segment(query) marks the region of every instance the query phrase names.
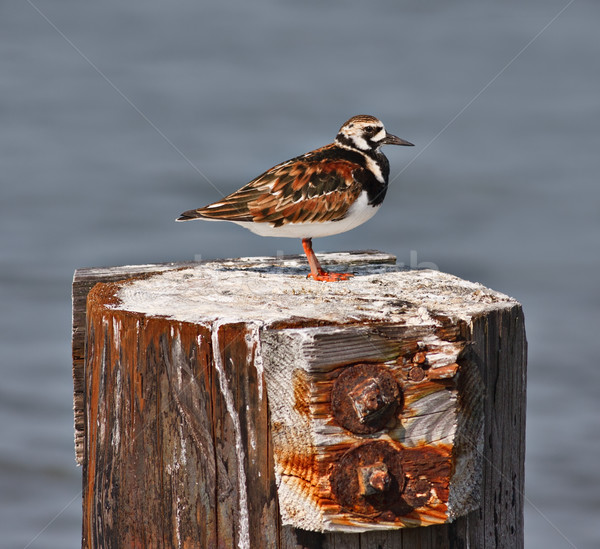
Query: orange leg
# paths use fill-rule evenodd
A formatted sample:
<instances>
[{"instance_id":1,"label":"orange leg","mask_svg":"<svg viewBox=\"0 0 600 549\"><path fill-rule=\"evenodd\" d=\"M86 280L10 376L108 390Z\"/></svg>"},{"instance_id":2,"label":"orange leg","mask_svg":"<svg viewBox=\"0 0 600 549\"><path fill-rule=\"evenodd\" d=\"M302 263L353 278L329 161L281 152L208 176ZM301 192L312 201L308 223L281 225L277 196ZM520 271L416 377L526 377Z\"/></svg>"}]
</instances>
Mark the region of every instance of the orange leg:
<instances>
[{"instance_id":1,"label":"orange leg","mask_svg":"<svg viewBox=\"0 0 600 549\"><path fill-rule=\"evenodd\" d=\"M338 273L326 272L321 266L312 248L312 242L311 238L302 239L303 248L308 260L312 272L307 276L314 279L314 280L330 282L342 280L346 280L354 275L351 273Z\"/></svg>"}]
</instances>

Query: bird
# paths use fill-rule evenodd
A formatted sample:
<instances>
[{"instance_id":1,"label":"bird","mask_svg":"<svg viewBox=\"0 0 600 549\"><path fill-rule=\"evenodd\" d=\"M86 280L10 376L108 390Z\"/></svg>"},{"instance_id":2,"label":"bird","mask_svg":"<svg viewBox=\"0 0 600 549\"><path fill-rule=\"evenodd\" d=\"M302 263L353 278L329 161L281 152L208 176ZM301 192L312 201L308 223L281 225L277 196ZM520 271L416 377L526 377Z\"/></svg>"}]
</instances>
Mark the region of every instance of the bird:
<instances>
[{"instance_id":1,"label":"bird","mask_svg":"<svg viewBox=\"0 0 600 549\"><path fill-rule=\"evenodd\" d=\"M370 219L381 206L387 191L389 176L389 161L380 150L383 145L414 146L410 142L388 133L380 120L370 115L355 115L343 123L332 143L274 166L231 194L207 206L183 212L175 221L200 219L233 222L261 236L300 238L311 270L309 277L317 281L332 282L352 278L352 273L327 272L321 266L312 248L312 239L338 234L353 229Z\"/></svg>"}]
</instances>

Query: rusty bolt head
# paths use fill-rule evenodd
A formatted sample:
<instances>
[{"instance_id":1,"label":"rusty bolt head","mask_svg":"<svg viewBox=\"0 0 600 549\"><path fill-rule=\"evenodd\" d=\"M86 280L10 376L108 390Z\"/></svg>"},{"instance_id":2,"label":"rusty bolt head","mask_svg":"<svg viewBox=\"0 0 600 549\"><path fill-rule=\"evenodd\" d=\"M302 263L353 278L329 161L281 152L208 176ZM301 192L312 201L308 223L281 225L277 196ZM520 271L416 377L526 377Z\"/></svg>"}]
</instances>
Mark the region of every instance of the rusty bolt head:
<instances>
[{"instance_id":1,"label":"rusty bolt head","mask_svg":"<svg viewBox=\"0 0 600 549\"><path fill-rule=\"evenodd\" d=\"M359 421L364 423L375 418L377 413L384 413L387 406L394 400L393 395L387 394L383 392L376 378L372 377L366 379L355 386L348 394Z\"/></svg>"},{"instance_id":2,"label":"rusty bolt head","mask_svg":"<svg viewBox=\"0 0 600 549\"><path fill-rule=\"evenodd\" d=\"M381 520L394 521L396 516L400 516L410 512L411 508L405 502L403 498L405 479L402 463L404 451L395 445L385 441L373 441L353 447L344 454L333 464L329 480L333 498L347 511L374 516L389 512L389 518Z\"/></svg>"},{"instance_id":3,"label":"rusty bolt head","mask_svg":"<svg viewBox=\"0 0 600 549\"><path fill-rule=\"evenodd\" d=\"M369 485L377 492L381 492L386 491L389 487L391 480L387 470L379 470L371 472L369 479Z\"/></svg>"},{"instance_id":4,"label":"rusty bolt head","mask_svg":"<svg viewBox=\"0 0 600 549\"><path fill-rule=\"evenodd\" d=\"M427 359L426 353L422 351L416 352L413 358L413 362L417 364L422 364L426 362L426 357Z\"/></svg>"},{"instance_id":5,"label":"rusty bolt head","mask_svg":"<svg viewBox=\"0 0 600 549\"><path fill-rule=\"evenodd\" d=\"M384 462L378 462L373 464L359 467L358 470L358 479L359 493L364 496L372 495L378 493L384 492L389 488L391 481L387 466Z\"/></svg>"},{"instance_id":6,"label":"rusty bolt head","mask_svg":"<svg viewBox=\"0 0 600 549\"><path fill-rule=\"evenodd\" d=\"M371 364L360 364L346 369L338 376L333 386L331 400L333 414L339 424L354 433L361 434L370 434L382 429L391 418L400 404L402 398L400 389L393 375L386 366Z\"/></svg>"},{"instance_id":7,"label":"rusty bolt head","mask_svg":"<svg viewBox=\"0 0 600 549\"><path fill-rule=\"evenodd\" d=\"M417 365L411 368L408 373L408 378L409 380L414 382L418 382L422 381L425 377L425 373L422 367L421 367Z\"/></svg>"}]
</instances>

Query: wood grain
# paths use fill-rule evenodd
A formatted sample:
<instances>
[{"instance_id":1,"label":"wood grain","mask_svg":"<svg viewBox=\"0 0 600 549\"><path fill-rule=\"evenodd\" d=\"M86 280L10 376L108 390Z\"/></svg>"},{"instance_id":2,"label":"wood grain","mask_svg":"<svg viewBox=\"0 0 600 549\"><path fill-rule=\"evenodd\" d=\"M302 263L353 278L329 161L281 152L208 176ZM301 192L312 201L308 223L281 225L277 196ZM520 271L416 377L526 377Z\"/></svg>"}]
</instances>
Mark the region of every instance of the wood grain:
<instances>
[{"instance_id":1,"label":"wood grain","mask_svg":"<svg viewBox=\"0 0 600 549\"><path fill-rule=\"evenodd\" d=\"M482 387L475 364L459 358L465 347L465 341L445 341L437 338L435 325L412 326L404 334L401 326L337 327L265 331L262 336L263 357L271 407L272 433L283 523L310 530L331 531L357 531L383 527L387 529L443 523L465 514L478 506L481 471L481 456L477 450L482 444ZM405 508L401 514L385 514L385 508L364 507L362 517L348 510L332 492L331 475L340 459L358 445L375 440L393 441L402 452L406 479L411 483L427 478L427 496L416 503L403 494ZM332 412L331 393L337 378L351 366L365 362L384 365L402 388L403 403L385 427L373 434L354 433L340 425ZM426 368L420 381L412 381L409 374L415 367L415 356ZM450 378L440 378L434 373L450 366L455 375ZM469 383L458 384L458 372ZM399 510L402 505L394 504L390 509ZM469 390L463 395L458 387ZM397 337L395 341L388 337L392 333Z\"/></svg>"},{"instance_id":2,"label":"wood grain","mask_svg":"<svg viewBox=\"0 0 600 549\"><path fill-rule=\"evenodd\" d=\"M251 258L213 262L135 266L76 271L73 287L73 365L77 457L83 467L83 547L355 547L368 548L522 547L526 341L520 304L492 290L435 271L404 271L393 268L385 254L368 252L333 256L330 263L353 264L354 280L329 286L306 280L300 258ZM402 392L402 404L383 430L367 435L352 434L332 420L331 391L341 371L364 363L389 369ZM337 463L363 463L352 452L375 442L360 454L379 458L396 451L403 474L403 503L394 503L395 516L380 511L375 500L347 499L341 506L330 484ZM352 515L352 508L372 513L369 519ZM355 533L335 532L349 528Z\"/></svg>"}]
</instances>

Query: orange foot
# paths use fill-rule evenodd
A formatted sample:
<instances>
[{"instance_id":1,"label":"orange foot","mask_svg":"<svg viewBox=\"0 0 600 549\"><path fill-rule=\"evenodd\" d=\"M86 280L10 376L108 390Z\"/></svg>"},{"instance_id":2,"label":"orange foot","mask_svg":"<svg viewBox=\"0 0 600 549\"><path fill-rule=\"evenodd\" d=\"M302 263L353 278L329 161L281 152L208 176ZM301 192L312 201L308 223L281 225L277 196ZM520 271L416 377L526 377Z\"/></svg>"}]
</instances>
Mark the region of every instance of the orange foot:
<instances>
[{"instance_id":1,"label":"orange foot","mask_svg":"<svg viewBox=\"0 0 600 549\"><path fill-rule=\"evenodd\" d=\"M342 280L346 280L355 275L348 273L344 273L326 272L321 266L312 248L312 242L311 238L304 238L302 241L303 248L305 252L312 272L306 276L318 281L333 282Z\"/></svg>"},{"instance_id":2,"label":"orange foot","mask_svg":"<svg viewBox=\"0 0 600 549\"><path fill-rule=\"evenodd\" d=\"M312 278L317 281L332 282L343 280L347 280L355 275L351 273L342 273L321 271L315 274L311 272L307 276L307 278Z\"/></svg>"}]
</instances>

